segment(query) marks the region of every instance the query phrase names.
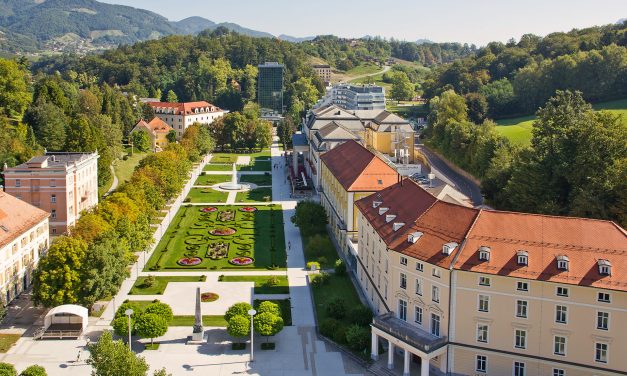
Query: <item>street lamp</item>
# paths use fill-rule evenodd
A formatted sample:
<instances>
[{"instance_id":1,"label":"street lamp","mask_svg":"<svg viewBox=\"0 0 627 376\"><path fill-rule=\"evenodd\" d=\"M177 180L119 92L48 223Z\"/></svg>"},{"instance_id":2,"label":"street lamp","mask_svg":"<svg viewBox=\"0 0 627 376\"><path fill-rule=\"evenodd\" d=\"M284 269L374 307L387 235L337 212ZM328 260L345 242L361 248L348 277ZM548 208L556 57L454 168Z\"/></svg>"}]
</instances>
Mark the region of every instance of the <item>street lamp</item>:
<instances>
[{"instance_id":1,"label":"street lamp","mask_svg":"<svg viewBox=\"0 0 627 376\"><path fill-rule=\"evenodd\" d=\"M251 326L250 325L251 343L250 353L251 355L250 360L252 363L254 359L253 348L253 323L254 315L257 313L255 309L251 309L247 312L250 316L250 320Z\"/></svg>"},{"instance_id":2,"label":"street lamp","mask_svg":"<svg viewBox=\"0 0 627 376\"><path fill-rule=\"evenodd\" d=\"M130 308L126 310L125 313L128 317L128 341L129 349L132 353L131 342L131 316L134 312L132 308L131 310Z\"/></svg>"}]
</instances>

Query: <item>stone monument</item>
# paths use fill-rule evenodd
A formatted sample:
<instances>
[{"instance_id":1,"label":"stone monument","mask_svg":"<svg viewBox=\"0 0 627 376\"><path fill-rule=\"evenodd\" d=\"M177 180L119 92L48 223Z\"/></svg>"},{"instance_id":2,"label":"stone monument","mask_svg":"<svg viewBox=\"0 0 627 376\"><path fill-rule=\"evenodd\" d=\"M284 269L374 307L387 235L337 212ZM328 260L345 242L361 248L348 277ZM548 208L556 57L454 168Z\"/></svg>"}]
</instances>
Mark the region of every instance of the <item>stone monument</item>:
<instances>
[{"instance_id":1,"label":"stone monument","mask_svg":"<svg viewBox=\"0 0 627 376\"><path fill-rule=\"evenodd\" d=\"M202 323L201 304L201 298L200 287L197 287L196 294L195 322L193 327L193 331L191 339L192 340L187 343L192 344L199 344L203 343L204 331Z\"/></svg>"}]
</instances>

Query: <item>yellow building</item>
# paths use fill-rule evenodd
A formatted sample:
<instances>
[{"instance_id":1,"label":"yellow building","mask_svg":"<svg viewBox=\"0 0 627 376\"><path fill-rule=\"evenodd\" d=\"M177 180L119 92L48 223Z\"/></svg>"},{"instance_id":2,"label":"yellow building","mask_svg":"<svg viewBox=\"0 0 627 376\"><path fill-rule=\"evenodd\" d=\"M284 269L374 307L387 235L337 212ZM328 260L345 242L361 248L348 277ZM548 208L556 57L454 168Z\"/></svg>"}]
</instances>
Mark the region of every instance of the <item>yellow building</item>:
<instances>
[{"instance_id":1,"label":"yellow building","mask_svg":"<svg viewBox=\"0 0 627 376\"><path fill-rule=\"evenodd\" d=\"M155 117L148 123L141 119L132 130L131 133L143 130L147 132L150 138L152 150L156 152L163 150L168 143L167 136L174 129L159 118Z\"/></svg>"},{"instance_id":2,"label":"yellow building","mask_svg":"<svg viewBox=\"0 0 627 376\"><path fill-rule=\"evenodd\" d=\"M325 208L330 226L335 237L351 267L355 266L354 261L357 254L356 244L357 238L356 214L357 210L355 202L393 184L398 181L398 175L394 169L386 164L383 160L355 141L351 140L340 145L321 156L322 163L321 174L321 203Z\"/></svg>"},{"instance_id":3,"label":"yellow building","mask_svg":"<svg viewBox=\"0 0 627 376\"><path fill-rule=\"evenodd\" d=\"M359 237L358 281L376 315L372 325L372 355L378 359L378 343L388 347L387 362L392 369L396 358L401 357L405 374L418 366L422 376L434 374L539 376L617 375L627 373L627 337L623 324L627 319L627 232L614 223L606 221L474 209L438 200L412 181L406 179L357 202Z\"/></svg>"}]
</instances>

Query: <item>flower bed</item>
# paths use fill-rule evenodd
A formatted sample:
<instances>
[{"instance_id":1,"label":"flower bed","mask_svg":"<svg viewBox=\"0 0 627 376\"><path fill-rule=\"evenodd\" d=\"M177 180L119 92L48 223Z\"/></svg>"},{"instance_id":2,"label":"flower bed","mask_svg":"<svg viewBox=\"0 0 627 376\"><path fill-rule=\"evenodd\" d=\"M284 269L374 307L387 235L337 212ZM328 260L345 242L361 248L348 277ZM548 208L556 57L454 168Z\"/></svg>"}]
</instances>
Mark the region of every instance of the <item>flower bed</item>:
<instances>
[{"instance_id":1,"label":"flower bed","mask_svg":"<svg viewBox=\"0 0 627 376\"><path fill-rule=\"evenodd\" d=\"M218 210L216 207L204 207L206 208L201 208L200 211L205 213L209 213L214 212Z\"/></svg>"},{"instance_id":2,"label":"flower bed","mask_svg":"<svg viewBox=\"0 0 627 376\"><path fill-rule=\"evenodd\" d=\"M248 212L248 213L256 211L258 209L255 207L250 206L246 206L239 209L239 210L243 212Z\"/></svg>"},{"instance_id":3,"label":"flower bed","mask_svg":"<svg viewBox=\"0 0 627 376\"><path fill-rule=\"evenodd\" d=\"M252 264L254 261L255 260L250 257L237 257L230 260L228 261L233 265L240 266L244 266Z\"/></svg>"},{"instance_id":4,"label":"flower bed","mask_svg":"<svg viewBox=\"0 0 627 376\"><path fill-rule=\"evenodd\" d=\"M201 302L211 302L215 301L219 299L219 295L215 293L210 292L206 292L201 294Z\"/></svg>"},{"instance_id":5,"label":"flower bed","mask_svg":"<svg viewBox=\"0 0 627 376\"><path fill-rule=\"evenodd\" d=\"M200 264L202 261L202 259L198 257L185 257L178 260L177 263L182 266L194 266Z\"/></svg>"},{"instance_id":6,"label":"flower bed","mask_svg":"<svg viewBox=\"0 0 627 376\"><path fill-rule=\"evenodd\" d=\"M218 217L219 220L224 222L231 221L235 218L235 212L232 210L227 210L219 212Z\"/></svg>"},{"instance_id":7,"label":"flower bed","mask_svg":"<svg viewBox=\"0 0 627 376\"><path fill-rule=\"evenodd\" d=\"M219 228L211 230L208 232L212 235L219 236L225 236L232 235L236 233L236 230L232 228Z\"/></svg>"}]
</instances>

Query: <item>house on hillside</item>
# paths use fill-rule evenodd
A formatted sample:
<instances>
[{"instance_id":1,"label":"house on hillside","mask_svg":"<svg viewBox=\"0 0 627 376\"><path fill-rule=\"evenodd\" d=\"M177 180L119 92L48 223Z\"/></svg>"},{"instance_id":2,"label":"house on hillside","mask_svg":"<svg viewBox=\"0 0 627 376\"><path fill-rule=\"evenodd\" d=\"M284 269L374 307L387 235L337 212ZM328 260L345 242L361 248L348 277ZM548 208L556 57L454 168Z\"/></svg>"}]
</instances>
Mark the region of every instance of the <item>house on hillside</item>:
<instances>
[{"instance_id":1,"label":"house on hillside","mask_svg":"<svg viewBox=\"0 0 627 376\"><path fill-rule=\"evenodd\" d=\"M143 119L138 122L132 130L131 133L137 132L143 130L147 132L150 138L151 142L151 149L155 152L162 151L168 143L167 136L170 132L174 130L172 127L157 117L155 117L149 122L144 121Z\"/></svg>"}]
</instances>

